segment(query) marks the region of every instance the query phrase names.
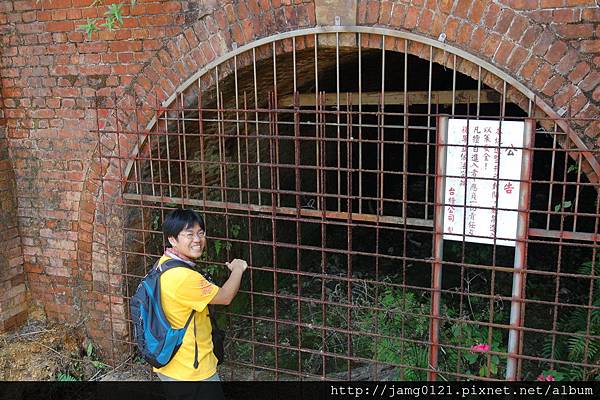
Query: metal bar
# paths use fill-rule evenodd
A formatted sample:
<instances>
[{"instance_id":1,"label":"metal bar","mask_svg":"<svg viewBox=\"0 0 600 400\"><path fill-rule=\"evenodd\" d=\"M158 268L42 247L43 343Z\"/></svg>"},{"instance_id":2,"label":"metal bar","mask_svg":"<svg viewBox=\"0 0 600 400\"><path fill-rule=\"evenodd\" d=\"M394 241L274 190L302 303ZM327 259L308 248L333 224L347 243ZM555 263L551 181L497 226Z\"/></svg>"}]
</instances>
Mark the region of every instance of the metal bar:
<instances>
[{"instance_id":1,"label":"metal bar","mask_svg":"<svg viewBox=\"0 0 600 400\"><path fill-rule=\"evenodd\" d=\"M436 160L436 180L435 203L435 219L432 273L432 288L431 313L429 339L430 343L429 354L429 367L428 380L433 381L437 380L437 375L439 351L439 337L440 313L442 274L443 250L444 196L445 192L445 181L447 142L448 119L445 117L438 117L437 122L437 138L436 145L438 150Z\"/></svg>"},{"instance_id":2,"label":"metal bar","mask_svg":"<svg viewBox=\"0 0 600 400\"><path fill-rule=\"evenodd\" d=\"M257 79L256 60L256 48L252 48L253 72L253 79L254 95L255 117L256 148L256 156L257 164L261 164L261 155L259 134L258 99ZM261 205L262 203L262 196L261 171L260 166L257 166L257 170L258 196L258 204Z\"/></svg>"},{"instance_id":3,"label":"metal bar","mask_svg":"<svg viewBox=\"0 0 600 400\"><path fill-rule=\"evenodd\" d=\"M301 170L300 166L301 162L300 145L301 147L300 136L300 128L299 113L294 113L294 149L295 171L295 187L297 193L295 197L296 209L296 216L297 220L295 224L296 232L296 273L296 283L298 299L296 306L297 329L298 353L298 371L302 371L302 355L301 351L302 336L300 327L301 321L301 304L300 300L301 294L301 284L300 277L301 267L300 263L301 255L301 245L302 243L300 219L302 207L300 196L301 188ZM298 92L294 91L296 100L295 111L300 107L297 104ZM294 71L295 69L295 52L294 54ZM294 89L296 88L294 82ZM294 48L295 50L295 41Z\"/></svg>"},{"instance_id":4,"label":"metal bar","mask_svg":"<svg viewBox=\"0 0 600 400\"><path fill-rule=\"evenodd\" d=\"M190 197L189 186L188 168L187 153L187 137L185 121L185 112L183 111L185 106L183 93L181 93L181 106L182 128L182 135L183 153L183 157L181 163L183 169L184 175L184 183L182 189L182 198L183 196L183 188L185 188L185 195L188 199Z\"/></svg>"},{"instance_id":5,"label":"metal bar","mask_svg":"<svg viewBox=\"0 0 600 400\"><path fill-rule=\"evenodd\" d=\"M363 194L362 190L363 186L362 172L363 166L363 150L362 143L363 145L362 130L363 125L362 122L362 106L363 102L362 83L362 49L361 34L359 33L357 38L358 54L358 126L359 162L358 160L359 177L358 190L359 188L358 210L359 214L362 214Z\"/></svg>"},{"instance_id":6,"label":"metal bar","mask_svg":"<svg viewBox=\"0 0 600 400\"><path fill-rule=\"evenodd\" d=\"M221 201L225 202L227 199L225 188L227 184L225 181L223 168L224 168L223 152L223 148L222 144L224 133L222 130L223 126L221 122L223 119L223 105L221 104L222 98L222 94L220 90L219 85L220 80L217 66L214 70L215 74L216 104L217 114L217 139L219 159L218 163L219 167L219 176L220 182L219 186L221 194Z\"/></svg>"},{"instance_id":7,"label":"metal bar","mask_svg":"<svg viewBox=\"0 0 600 400\"><path fill-rule=\"evenodd\" d=\"M481 66L478 66L478 70L477 87L477 106L476 115L477 119L479 118L480 114L481 94L482 93L481 88Z\"/></svg>"},{"instance_id":8,"label":"metal bar","mask_svg":"<svg viewBox=\"0 0 600 400\"><path fill-rule=\"evenodd\" d=\"M529 237L558 238L569 240L592 242L600 242L600 234L553 230L548 230L536 228L528 228L527 234ZM184 199L184 204L191 206L204 206L210 208L228 208L234 210L249 211L268 214L272 207L267 205L263 206L251 204L240 205L235 203L192 199ZM385 224L420 226L429 228L433 226L433 221L415 218L408 218L389 216L381 216L379 220ZM182 198L144 195L144 199L149 202L154 202L158 203L162 201L173 203L180 203ZM354 221L377 222L376 216L369 214L360 214L354 213L352 217ZM321 216L322 211L303 208L299 211L302 217L317 218ZM348 218L346 212L325 211L326 219L333 219L344 220ZM283 215L296 215L296 208L283 207L277 207L277 213ZM123 195L124 199L137 201L140 199L140 195L129 193Z\"/></svg>"},{"instance_id":9,"label":"metal bar","mask_svg":"<svg viewBox=\"0 0 600 400\"><path fill-rule=\"evenodd\" d=\"M281 204L280 187L280 178L279 155L279 147L280 143L279 141L278 118L278 112L273 113L274 121L274 132L273 132L275 139L274 143L275 147L275 161L277 165L276 172L277 203L276 204L278 208ZM272 108L277 110L279 102L278 101L277 78L277 62L275 42L273 42L272 45L273 76L273 95Z\"/></svg>"},{"instance_id":10,"label":"metal bar","mask_svg":"<svg viewBox=\"0 0 600 400\"><path fill-rule=\"evenodd\" d=\"M198 121L199 137L200 159L201 165L200 172L201 176L202 196L202 206L205 207L205 203L208 197L207 194L206 174L204 166L205 164L205 142L204 127L203 114L202 91L201 82L202 81L198 80Z\"/></svg>"},{"instance_id":11,"label":"metal bar","mask_svg":"<svg viewBox=\"0 0 600 400\"><path fill-rule=\"evenodd\" d=\"M169 136L166 136L165 141L166 146L167 164L167 176L168 180L169 196L173 198L171 175L172 175L171 170L171 163L169 143L170 139ZM169 131L167 120L166 119L164 120L165 124L165 132ZM166 110L164 114L166 116L167 112Z\"/></svg>"},{"instance_id":12,"label":"metal bar","mask_svg":"<svg viewBox=\"0 0 600 400\"><path fill-rule=\"evenodd\" d=\"M430 136L431 122L431 97L432 79L433 51L433 47L429 45L429 64L428 87L427 116L427 139L425 149L426 147L426 174L429 174L430 151L430 147L431 140ZM428 219L428 212L429 208L427 203L429 202L429 178L425 177L425 202L424 211L425 219Z\"/></svg>"},{"instance_id":13,"label":"metal bar","mask_svg":"<svg viewBox=\"0 0 600 400\"><path fill-rule=\"evenodd\" d=\"M451 114L455 115L456 92L456 54L453 54L453 61L452 82L452 95ZM440 98L438 96L438 102L440 102Z\"/></svg>"},{"instance_id":14,"label":"metal bar","mask_svg":"<svg viewBox=\"0 0 600 400\"><path fill-rule=\"evenodd\" d=\"M321 176L319 168L322 167L320 153L320 142L319 138L320 134L320 107L319 77L318 74L318 37L316 33L314 36L314 69L315 91L314 95L315 101L314 105L315 109L315 144L316 174L316 184L317 188L316 192L319 194L321 189L320 180L321 182ZM317 209L324 209L325 207L322 197L317 195Z\"/></svg>"},{"instance_id":15,"label":"metal bar","mask_svg":"<svg viewBox=\"0 0 600 400\"><path fill-rule=\"evenodd\" d=\"M550 173L550 179L551 183L549 184L548 199L547 209L548 215L547 213L546 229L549 230L550 228L551 216L549 213L551 209L552 204L553 190L554 172L555 168L556 152L555 153L557 142L557 134L552 135L553 139L552 150L552 155ZM554 132L557 128L556 122L554 125Z\"/></svg>"},{"instance_id":16,"label":"metal bar","mask_svg":"<svg viewBox=\"0 0 600 400\"><path fill-rule=\"evenodd\" d=\"M403 144L402 187L402 211L401 215L404 220L402 226L403 230L402 235L404 255L407 255L408 226L406 222L408 217L408 145L408 115L409 111L408 92L408 41L404 40L404 69L403 73L404 77L403 84L404 99L403 116L404 125L403 132ZM406 286L407 278L407 260L402 260L402 284ZM402 312L406 311L406 289L402 288ZM403 361L405 355L405 342L402 340L400 350L400 356ZM404 338L406 330L404 317L401 323L401 337ZM400 374L400 380L405 380L405 374L403 368Z\"/></svg>"},{"instance_id":17,"label":"metal bar","mask_svg":"<svg viewBox=\"0 0 600 400\"><path fill-rule=\"evenodd\" d=\"M379 113L378 117L379 123L378 136L380 150L379 155L379 177L380 181L379 185L378 202L377 213L383 215L384 211L384 205L385 189L384 185L385 171L385 128L383 127L385 124L385 106L384 102L385 92L385 50L386 36L384 35L381 39L382 52L381 67L381 98L379 106Z\"/></svg>"},{"instance_id":18,"label":"metal bar","mask_svg":"<svg viewBox=\"0 0 600 400\"><path fill-rule=\"evenodd\" d=\"M340 119L340 75L339 52L339 34L340 33L336 32L336 45L335 49L336 53L336 115L337 123L336 127L337 139L337 151L336 155L337 167L337 195L338 193L337 211L340 212L341 210L341 198L339 197L341 194L341 152Z\"/></svg>"},{"instance_id":19,"label":"metal bar","mask_svg":"<svg viewBox=\"0 0 600 400\"><path fill-rule=\"evenodd\" d=\"M521 184L519 196L519 213L517 229L514 263L514 268L512 293L513 301L511 301L510 323L512 328L509 332L508 349L508 355L506 375L506 379L513 381L517 379L517 370L519 342L519 329L522 325L521 310L521 304L523 300L524 274L526 270L527 254L527 234L529 218L530 187L533 159L530 148L532 147L533 137L535 130L535 124L532 119L530 122L525 124L522 165L521 170Z\"/></svg>"},{"instance_id":20,"label":"metal bar","mask_svg":"<svg viewBox=\"0 0 600 400\"><path fill-rule=\"evenodd\" d=\"M347 260L347 278L351 279L353 275L352 264L353 237L352 232L353 219L352 206L352 186L352 172L346 172L347 200L347 223L348 227L347 236L347 247L348 251ZM348 111L352 109L349 96L346 97L347 112L346 117L347 126L346 143L347 165L349 169L353 166L352 158L352 134L353 130L352 121L352 114ZM353 348L352 335L347 335L347 354L350 358L353 353ZM350 281L347 286L347 298L348 304L353 304L352 287ZM352 315L349 306L347 309L347 327L350 332L352 329ZM352 365L348 359L347 365L348 373L348 378L351 379L352 375Z\"/></svg>"},{"instance_id":21,"label":"metal bar","mask_svg":"<svg viewBox=\"0 0 600 400\"><path fill-rule=\"evenodd\" d=\"M274 319L274 344L279 345L278 322L278 305L277 301L278 285L278 274L277 251L277 225L275 222L275 217L277 213L276 209L279 203L276 198L276 192L271 191L271 220L272 242L273 283L274 305L273 311ZM269 120L272 124L270 128L271 137L270 148L270 153L272 159L274 157L277 149L276 138L276 120L275 111L272 111L269 116ZM278 367L279 365L279 353L277 347L275 350L275 366L276 380L279 375ZM276 95L272 93L269 98L269 108L273 110L273 106L276 107ZM276 171L271 167L271 182L275 182L275 177ZM273 54L275 54L275 49L273 46Z\"/></svg>"},{"instance_id":22,"label":"metal bar","mask_svg":"<svg viewBox=\"0 0 600 400\"><path fill-rule=\"evenodd\" d=\"M243 202L242 197L243 197L242 192L243 188L242 181L242 172L241 151L240 142L239 135L240 137L239 106L239 97L238 82L238 78L237 56L234 57L234 84L235 88L236 128L237 159L238 167L238 177L239 199L240 204Z\"/></svg>"},{"instance_id":23,"label":"metal bar","mask_svg":"<svg viewBox=\"0 0 600 400\"><path fill-rule=\"evenodd\" d=\"M573 209L573 226L572 231L576 233L577 227L577 222L579 206L580 189L582 169L582 158L581 153L578 153L577 158L577 174L575 190L575 199Z\"/></svg>"},{"instance_id":24,"label":"metal bar","mask_svg":"<svg viewBox=\"0 0 600 400\"><path fill-rule=\"evenodd\" d=\"M321 229L321 272L324 276L326 273L326 254L325 249L327 225L324 223L326 219L326 204L327 199L326 186L326 175L323 169L320 170L321 176L321 188L320 192L322 196L321 222L322 220ZM319 100L319 112L320 110L319 120L322 122L320 128L320 137L322 140L320 144L321 148L320 154L321 158L321 166L325 166L325 144L324 139L326 135L325 130L325 117L322 113L324 108L323 99L323 94L321 94ZM322 378L325 378L326 368L326 359L325 355L326 347L325 330L321 330L322 362ZM326 297L325 279L321 279L321 300L324 301ZM322 321L326 321L326 306L323 302L321 312Z\"/></svg>"},{"instance_id":25,"label":"metal bar","mask_svg":"<svg viewBox=\"0 0 600 400\"><path fill-rule=\"evenodd\" d=\"M248 109L246 92L244 92L244 118L245 122L244 127L244 131L246 147L246 185L249 189L251 187L250 180L250 167L248 121L249 121L248 114ZM248 224L248 240L251 244L253 241L252 233L253 229L252 220L249 209L247 218ZM250 292L254 293L254 272L253 268L249 268L250 279L249 277ZM251 340L256 341L256 327L254 318L252 318L251 325ZM250 313L251 317L255 317L255 312L254 295L250 295ZM253 250L253 246L249 244L248 248L250 265L254 265ZM253 343L252 348L252 364L256 364L256 347ZM256 380L256 370L253 368L253 380ZM248 192L248 199L247 203L250 204L250 192Z\"/></svg>"}]
</instances>

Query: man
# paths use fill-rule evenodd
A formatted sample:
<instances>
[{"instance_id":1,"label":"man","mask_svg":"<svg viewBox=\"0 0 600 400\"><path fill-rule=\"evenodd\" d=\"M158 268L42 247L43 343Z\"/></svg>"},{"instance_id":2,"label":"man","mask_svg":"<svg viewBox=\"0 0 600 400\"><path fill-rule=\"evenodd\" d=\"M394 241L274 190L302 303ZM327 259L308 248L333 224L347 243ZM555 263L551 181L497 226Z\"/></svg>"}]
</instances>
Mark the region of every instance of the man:
<instances>
[{"instance_id":1,"label":"man","mask_svg":"<svg viewBox=\"0 0 600 400\"><path fill-rule=\"evenodd\" d=\"M213 346L211 334L211 325L207 305L212 304L228 305L238 292L242 276L247 267L246 260L235 259L226 265L231 272L229 278L221 288L206 279L199 273L190 268L180 267L170 269L164 272L160 278L162 307L172 328L183 328L193 309L196 311L193 319L187 329L181 346L171 361L162 368L154 370L162 381L220 381L216 368L218 360L213 353ZM159 261L159 265L170 259L177 259L191 267L195 266L195 260L200 257L206 245L206 230L204 219L192 210L177 209L170 213L163 222L163 234L171 247L167 248ZM194 365L197 358L197 366Z\"/></svg>"}]
</instances>

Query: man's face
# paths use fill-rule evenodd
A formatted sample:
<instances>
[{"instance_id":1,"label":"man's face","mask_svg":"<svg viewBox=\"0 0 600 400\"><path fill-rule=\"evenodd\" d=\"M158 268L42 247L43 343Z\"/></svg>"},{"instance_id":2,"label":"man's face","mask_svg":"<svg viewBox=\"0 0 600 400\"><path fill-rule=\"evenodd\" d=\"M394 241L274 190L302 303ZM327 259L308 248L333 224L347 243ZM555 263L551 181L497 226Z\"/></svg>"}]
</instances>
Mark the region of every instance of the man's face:
<instances>
[{"instance_id":1,"label":"man's face","mask_svg":"<svg viewBox=\"0 0 600 400\"><path fill-rule=\"evenodd\" d=\"M176 238L170 236L169 241L176 250L183 255L191 259L196 259L200 257L205 246L206 240L205 233L200 226L197 224L192 227L189 227L181 231Z\"/></svg>"}]
</instances>

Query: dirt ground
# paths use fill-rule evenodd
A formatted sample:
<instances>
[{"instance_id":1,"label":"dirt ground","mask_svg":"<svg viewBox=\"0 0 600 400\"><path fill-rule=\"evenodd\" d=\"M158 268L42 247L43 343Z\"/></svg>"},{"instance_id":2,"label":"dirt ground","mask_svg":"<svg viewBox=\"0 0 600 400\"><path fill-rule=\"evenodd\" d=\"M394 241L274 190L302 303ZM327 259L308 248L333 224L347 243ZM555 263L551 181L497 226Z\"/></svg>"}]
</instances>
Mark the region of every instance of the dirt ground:
<instances>
[{"instance_id":1,"label":"dirt ground","mask_svg":"<svg viewBox=\"0 0 600 400\"><path fill-rule=\"evenodd\" d=\"M30 310L29 318L26 324L14 331L0 334L0 381L43 381L68 380L151 380L149 368L144 365L128 365L116 369L104 364L96 357L93 346L82 336L80 327L54 323L49 323L46 319L43 312L39 310Z\"/></svg>"},{"instance_id":2,"label":"dirt ground","mask_svg":"<svg viewBox=\"0 0 600 400\"><path fill-rule=\"evenodd\" d=\"M26 324L14 331L0 334L0 381L45 381L68 380L117 381L145 381L156 379L153 375L149 366L143 363L137 363L129 362L113 368L104 364L97 358L92 345L82 336L80 327L48 322L45 317L43 311L30 309L29 318ZM235 380L246 380L254 378L251 372L245 373L237 366L235 372ZM227 380L231 373L231 368L225 365L218 368L223 380ZM256 374L255 378L265 380L272 379L269 373L263 371Z\"/></svg>"},{"instance_id":3,"label":"dirt ground","mask_svg":"<svg viewBox=\"0 0 600 400\"><path fill-rule=\"evenodd\" d=\"M0 334L0 381L46 381L69 380L104 381L148 381L156 378L147 364L142 363L129 362L113 367L103 364L96 354L92 343L82 336L80 327L48 322L41 310L30 310L29 321L16 331ZM222 380L257 380L261 381L299 379L295 377L276 376L271 371L246 369L239 366L230 366L226 363L218 368ZM353 371L353 380L372 379L372 368L364 367ZM393 371L382 370L378 372L379 379L390 379ZM338 379L346 378L343 373Z\"/></svg>"}]
</instances>

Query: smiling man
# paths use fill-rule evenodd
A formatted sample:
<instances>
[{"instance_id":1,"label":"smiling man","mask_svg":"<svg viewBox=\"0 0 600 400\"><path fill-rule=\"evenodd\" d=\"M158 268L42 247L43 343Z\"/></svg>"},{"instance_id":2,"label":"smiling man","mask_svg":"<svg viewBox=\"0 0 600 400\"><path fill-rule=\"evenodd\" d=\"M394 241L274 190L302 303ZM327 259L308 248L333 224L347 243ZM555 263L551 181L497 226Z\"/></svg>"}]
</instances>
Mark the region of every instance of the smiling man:
<instances>
[{"instance_id":1,"label":"smiling man","mask_svg":"<svg viewBox=\"0 0 600 400\"><path fill-rule=\"evenodd\" d=\"M212 304L229 305L238 291L243 273L247 267L246 261L237 258L226 264L230 271L230 276L223 286L219 287L209 281L201 274L192 269L195 265L195 260L200 257L206 245L206 226L201 216L191 210L177 209L170 213L163 222L163 234L171 247L167 248L159 261L158 266L171 259L181 260L181 267L172 268L161 274L160 281L162 306L169 323L174 328L183 328L193 309L195 312L193 320L188 326L181 346L171 361L162 368L154 370L162 381L220 381L216 368L218 361L213 352L213 346L211 333L212 329L207 305Z\"/></svg>"}]
</instances>

